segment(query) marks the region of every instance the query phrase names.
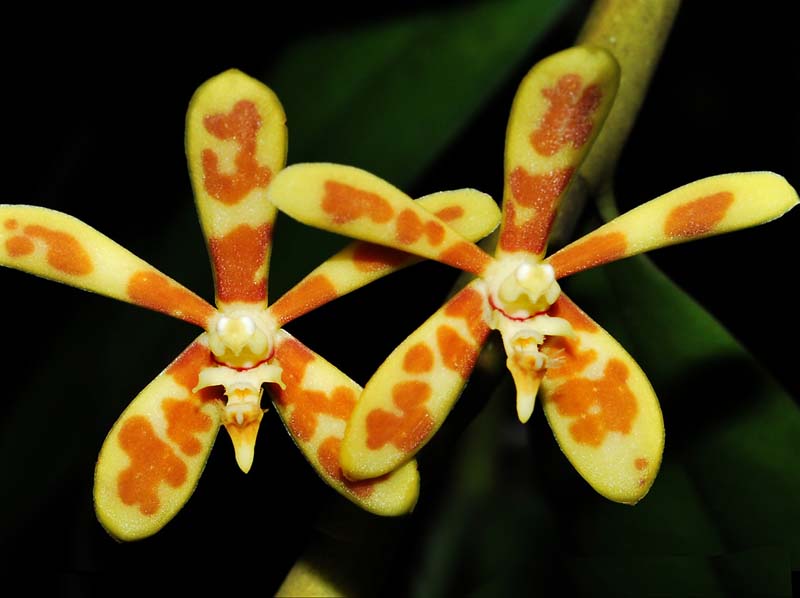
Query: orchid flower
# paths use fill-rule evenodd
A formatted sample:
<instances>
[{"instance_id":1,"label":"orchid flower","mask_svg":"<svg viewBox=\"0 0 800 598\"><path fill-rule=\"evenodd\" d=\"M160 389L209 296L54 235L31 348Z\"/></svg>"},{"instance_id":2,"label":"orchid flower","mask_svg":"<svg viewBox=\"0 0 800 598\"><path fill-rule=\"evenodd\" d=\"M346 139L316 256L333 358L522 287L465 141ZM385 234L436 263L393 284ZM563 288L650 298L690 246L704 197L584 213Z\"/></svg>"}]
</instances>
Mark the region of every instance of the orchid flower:
<instances>
[{"instance_id":1,"label":"orchid flower","mask_svg":"<svg viewBox=\"0 0 800 598\"><path fill-rule=\"evenodd\" d=\"M362 387L281 328L300 315L419 259L394 251L388 263L386 249L361 242L353 243L314 271L269 307L267 301L268 267L276 208L266 200L266 190L284 165L287 149L286 119L278 98L265 85L233 69L208 81L197 90L187 112L186 150L199 218L206 239L214 274L216 308L88 225L61 212L27 205L0 205L0 264L164 313L201 327L204 331L132 401L110 431L100 451L95 472L94 502L98 520L111 535L125 541L152 535L167 523L189 499L200 477L220 426L229 432L239 467L247 474L253 462L256 437L264 411L261 400L264 385L293 440L323 480L348 499L371 512L389 516L408 512L416 502L420 480L413 460L377 480L350 481L342 475L338 457L346 423L361 394ZM418 207L445 220L468 238L476 240L488 235L499 223L500 213L492 197L471 189L435 194L419 199Z\"/></svg>"},{"instance_id":2,"label":"orchid flower","mask_svg":"<svg viewBox=\"0 0 800 598\"><path fill-rule=\"evenodd\" d=\"M382 244L460 268L476 277L395 349L369 380L347 426L340 454L344 474L355 481L394 472L416 454L443 423L469 378L479 353L492 329L499 331L516 388L516 413L523 424L530 418L537 394L541 394L545 414L561 449L580 474L605 498L633 505L648 492L660 466L664 444L663 418L655 393L645 374L620 344L563 293L557 281L571 274L660 247L764 223L780 216L798 203L796 191L780 176L770 173L744 173L715 176L686 185L631 210L545 258L546 249L556 210L611 107L619 79L617 62L605 50L580 46L557 53L534 66L521 83L512 105L506 140L502 223L494 257L460 235L443 221L419 208L400 190L363 170L335 164L295 164L274 179L267 196L278 208L301 222L362 240Z\"/></svg>"}]
</instances>

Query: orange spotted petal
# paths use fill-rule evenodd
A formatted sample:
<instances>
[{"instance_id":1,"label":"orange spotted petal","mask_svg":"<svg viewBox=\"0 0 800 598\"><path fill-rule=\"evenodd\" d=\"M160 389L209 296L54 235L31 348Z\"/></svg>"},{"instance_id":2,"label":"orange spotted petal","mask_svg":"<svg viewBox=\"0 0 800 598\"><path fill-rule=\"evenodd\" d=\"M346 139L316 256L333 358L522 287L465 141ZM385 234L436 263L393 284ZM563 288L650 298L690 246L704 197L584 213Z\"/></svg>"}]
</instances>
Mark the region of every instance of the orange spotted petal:
<instances>
[{"instance_id":1,"label":"orange spotted petal","mask_svg":"<svg viewBox=\"0 0 800 598\"><path fill-rule=\"evenodd\" d=\"M279 330L277 337L275 358L283 369L282 381L286 385L283 389L274 384L268 385L268 391L287 429L297 445L323 480L345 497L366 510L383 516L393 516L409 512L416 505L419 489L419 476L416 462L412 461L384 476L355 481L345 478L340 462L340 449L347 422L357 405L363 389L336 368L308 348L284 330Z\"/></svg>"},{"instance_id":2,"label":"orange spotted petal","mask_svg":"<svg viewBox=\"0 0 800 598\"><path fill-rule=\"evenodd\" d=\"M647 378L634 360L615 339L592 320L563 293L550 310L550 315L568 319L575 332L575 338L548 337L542 349L551 361L540 388L540 394L545 414L561 449L579 473L602 495L616 502L634 504L644 497L652 484L660 466L664 444L664 429L661 411L655 394Z\"/></svg>"},{"instance_id":3,"label":"orange spotted petal","mask_svg":"<svg viewBox=\"0 0 800 598\"><path fill-rule=\"evenodd\" d=\"M140 539L154 534L173 518L191 496L202 472L220 426L223 399L220 387L194 392L200 370L213 364L204 333L135 398L113 426L100 451L95 472L94 500L97 517L106 530L117 539L126 541Z\"/></svg>"},{"instance_id":4,"label":"orange spotted petal","mask_svg":"<svg viewBox=\"0 0 800 598\"><path fill-rule=\"evenodd\" d=\"M558 251L546 260L553 266L557 279L589 268L654 249L699 238L720 234L765 223L782 215L798 203L797 193L782 176L768 172L756 172L720 175L707 178L685 185L629 211Z\"/></svg>"},{"instance_id":5,"label":"orange spotted petal","mask_svg":"<svg viewBox=\"0 0 800 598\"><path fill-rule=\"evenodd\" d=\"M439 428L461 394L489 332L488 317L489 306L481 281L475 280L459 292L393 351L368 382L347 426L341 453L342 466L347 476L353 479L369 478L389 472L413 457Z\"/></svg>"},{"instance_id":6,"label":"orange spotted petal","mask_svg":"<svg viewBox=\"0 0 800 598\"><path fill-rule=\"evenodd\" d=\"M188 109L186 131L186 150L197 208L211 258L214 273L217 304L220 308L230 303L243 303L265 307L267 300L267 275L273 228L276 210L266 199L266 189L277 172L284 167L287 149L286 117L279 100L269 88L237 70L229 70L205 82L195 93Z\"/></svg>"},{"instance_id":7,"label":"orange spotted petal","mask_svg":"<svg viewBox=\"0 0 800 598\"><path fill-rule=\"evenodd\" d=\"M506 137L503 218L498 244L498 255L523 251L543 257L548 236L561 198L596 136L612 105L619 79L619 68L612 55L602 49L578 46L555 54L536 64L522 81L513 102Z\"/></svg>"},{"instance_id":8,"label":"orange spotted petal","mask_svg":"<svg viewBox=\"0 0 800 598\"><path fill-rule=\"evenodd\" d=\"M203 327L215 312L214 308L201 298L99 232L76 218L57 211L39 207L20 205L0 205L0 265L15 268L29 273L158 311Z\"/></svg>"},{"instance_id":9,"label":"orange spotted petal","mask_svg":"<svg viewBox=\"0 0 800 598\"><path fill-rule=\"evenodd\" d=\"M418 257L398 250L361 241L351 244L316 268L299 283L274 303L269 309L278 324L283 325L289 321L337 297L344 295L386 275L419 261ZM486 194L469 189L435 193L418 199L416 203L449 224L453 229L470 241L477 241L493 231L499 220L499 210L494 200Z\"/></svg>"},{"instance_id":10,"label":"orange spotted petal","mask_svg":"<svg viewBox=\"0 0 800 598\"><path fill-rule=\"evenodd\" d=\"M446 222L429 212L391 184L361 169L333 164L294 164L278 174L268 192L268 197L282 212L306 224L354 238L394 248L423 257L433 259L475 274L481 274L492 261L491 257L448 226Z\"/></svg>"}]
</instances>

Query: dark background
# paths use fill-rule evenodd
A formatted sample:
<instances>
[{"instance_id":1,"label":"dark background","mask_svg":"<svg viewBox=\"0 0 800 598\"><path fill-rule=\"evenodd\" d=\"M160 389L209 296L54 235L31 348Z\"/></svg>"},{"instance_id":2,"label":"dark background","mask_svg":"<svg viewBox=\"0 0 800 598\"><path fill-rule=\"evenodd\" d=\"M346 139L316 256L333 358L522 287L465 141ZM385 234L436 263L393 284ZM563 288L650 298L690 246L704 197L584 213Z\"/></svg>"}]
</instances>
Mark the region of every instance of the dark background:
<instances>
[{"instance_id":1,"label":"dark background","mask_svg":"<svg viewBox=\"0 0 800 598\"><path fill-rule=\"evenodd\" d=\"M4 514L0 537L5 576L52 581L67 595L97 594L161 572L178 587L204 588L209 576L233 592L240 585L271 594L312 533L315 518L339 500L314 477L272 413L263 426L254 471L245 478L235 467L226 437L221 436L197 491L185 509L156 537L130 545L115 544L95 522L90 498L93 460L107 430L130 399L194 337L196 329L163 316L3 269L3 401L8 420L3 424ZM18 43L3 35L2 143L5 147L0 202L38 204L69 213L85 221L209 300L214 298L202 237L194 217L182 143L185 109L193 90L207 78L233 65L270 83L269 70L291 39L407 16L430 6L416 2L393 10L350 9L346 6L312 11L289 7L285 14L212 16L202 24L167 25L154 14L101 15L102 27L86 24L80 14L46 14L6 20L5 29L19 34ZM800 187L800 128L798 124L798 45L789 2L766 2L736 10L726 3L688 2L682 7L649 94L618 167L616 190L623 210L698 178L733 171L774 170ZM794 289L800 209L776 222L748 231L654 252L651 259L718 318L795 398L800 396L796 367L798 324ZM425 264L291 324L288 329L363 384L393 346L436 307L456 276L438 265ZM538 59L572 43L590 3L576 1L487 105L447 151L406 191L413 196L447 188L473 186L500 198L503 138L508 109L520 77ZM379 326L353 326L351 316L364 313L392 315ZM291 153L292 107L286 104L290 134L289 163L308 158ZM437 481L423 473L423 491L435 496ZM280 221L273 260L282 259ZM314 159L337 160L335 152Z\"/></svg>"}]
</instances>

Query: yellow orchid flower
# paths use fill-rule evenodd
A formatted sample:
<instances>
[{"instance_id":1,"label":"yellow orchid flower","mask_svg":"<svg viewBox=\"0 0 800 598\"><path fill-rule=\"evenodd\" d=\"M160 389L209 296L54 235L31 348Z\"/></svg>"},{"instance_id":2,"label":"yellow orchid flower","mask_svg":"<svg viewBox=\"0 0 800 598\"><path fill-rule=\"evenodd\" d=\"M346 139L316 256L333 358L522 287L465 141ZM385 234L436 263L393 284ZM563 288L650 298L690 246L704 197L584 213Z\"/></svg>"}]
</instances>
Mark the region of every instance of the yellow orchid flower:
<instances>
[{"instance_id":1,"label":"yellow orchid flower","mask_svg":"<svg viewBox=\"0 0 800 598\"><path fill-rule=\"evenodd\" d=\"M94 501L98 520L112 536L125 541L153 535L173 517L192 495L221 425L229 432L239 467L247 473L253 464L256 437L264 411L260 400L265 386L293 440L323 480L348 499L367 510L382 515L398 515L412 510L418 495L419 480L416 463L410 462L380 479L352 481L343 476L338 458L346 424L363 390L354 381L281 328L286 323L331 300L419 259L361 242L350 244L271 305L267 302L268 265L276 210L265 193L286 161L287 139L284 110L272 90L237 70L229 70L209 80L196 91L187 113L186 150L199 218L205 236L214 273L216 308L88 225L61 212L27 205L0 205L0 264L161 312L199 326L204 331L133 400L114 425L100 450L95 473ZM469 189L430 195L419 200L420 209L444 219L468 238L477 240L493 231L501 215L492 197Z\"/></svg>"},{"instance_id":2,"label":"yellow orchid flower","mask_svg":"<svg viewBox=\"0 0 800 598\"><path fill-rule=\"evenodd\" d=\"M517 414L526 423L541 392L546 417L561 448L577 470L603 497L633 505L649 491L660 466L665 439L661 409L648 379L630 355L561 291L558 280L570 274L649 250L768 222L797 205L797 193L782 177L771 173L724 174L691 183L635 208L546 258L547 242L557 207L610 110L619 80L617 61L605 50L576 46L538 62L523 80L513 102L506 138L503 220L494 257L486 253L435 216L420 209L400 190L361 169L331 164L297 164L279 173L268 191L268 198L282 211L304 223L443 262L471 273L476 277L394 350L366 385L348 423L340 454L345 476L356 481L394 472L416 454L439 428L457 400L492 329L500 331L517 392Z\"/></svg>"}]
</instances>

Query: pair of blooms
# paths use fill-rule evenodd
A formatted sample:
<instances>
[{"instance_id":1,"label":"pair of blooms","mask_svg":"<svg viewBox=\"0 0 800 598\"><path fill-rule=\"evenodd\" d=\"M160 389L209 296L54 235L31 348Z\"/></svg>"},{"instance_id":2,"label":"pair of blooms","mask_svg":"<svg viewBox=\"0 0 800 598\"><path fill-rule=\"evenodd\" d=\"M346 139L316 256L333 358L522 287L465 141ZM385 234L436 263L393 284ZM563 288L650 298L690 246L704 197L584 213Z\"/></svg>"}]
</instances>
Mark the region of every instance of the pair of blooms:
<instances>
[{"instance_id":1,"label":"pair of blooms","mask_svg":"<svg viewBox=\"0 0 800 598\"><path fill-rule=\"evenodd\" d=\"M419 477L414 456L440 426L458 398L492 328L500 332L517 390L517 413L523 423L530 417L537 394L561 449L583 477L602 495L619 502L636 503L649 489L659 468L665 440L658 401L645 375L623 348L562 293L557 280L576 272L658 247L767 222L797 204L797 193L780 177L771 173L727 174L691 183L632 210L545 258L547 239L559 203L611 107L619 76L615 60L603 50L577 46L543 60L523 80L513 103L507 134L502 215L491 197L471 189L437 193L414 201L390 184L360 169L332 164L301 164L284 168L287 147L285 117L279 101L269 89L238 71L228 71L201 85L188 106L186 149L197 208L214 270L216 308L86 224L63 213L32 206L0 205L0 264L153 309L200 326L205 331L134 399L113 427L101 449L96 468L94 498L99 522L115 537L126 541L154 534L175 515L193 492L221 425L229 432L241 470L250 470L266 389L297 446L324 480L348 499L375 513L392 516L410 511L417 500ZM475 278L396 348L363 389L283 329L288 322L329 301L422 258L434 259L473 274ZM358 239L330 258L274 303L267 303L268 264L276 209L308 224ZM494 257L473 244L501 225Z\"/></svg>"}]
</instances>

